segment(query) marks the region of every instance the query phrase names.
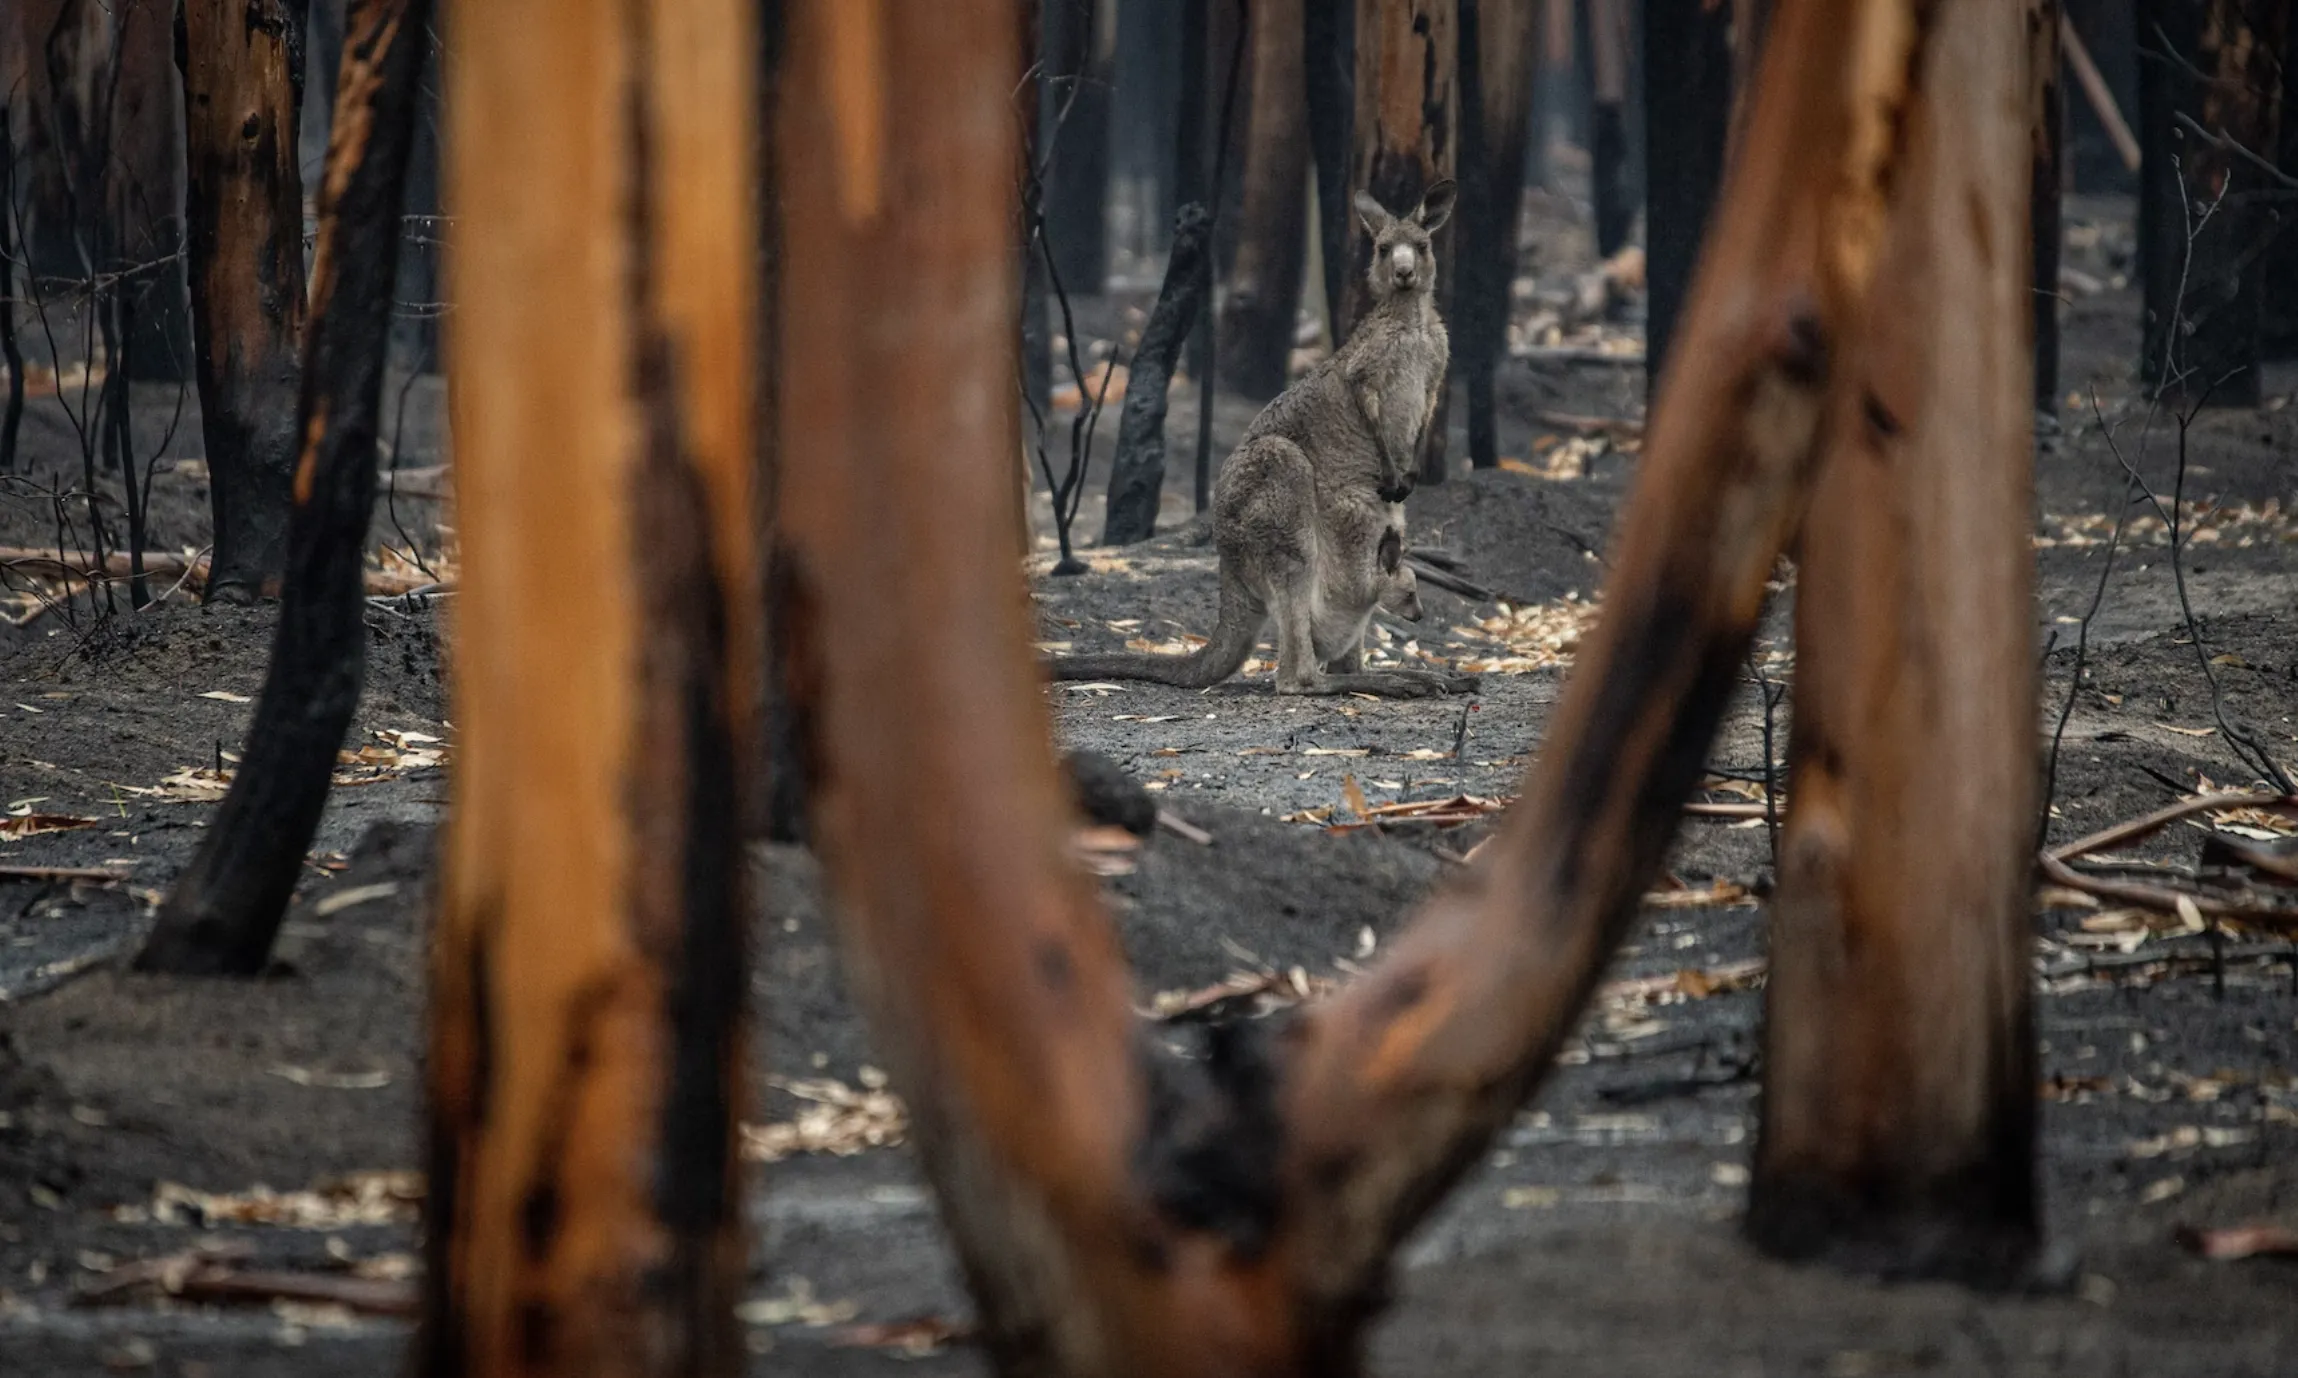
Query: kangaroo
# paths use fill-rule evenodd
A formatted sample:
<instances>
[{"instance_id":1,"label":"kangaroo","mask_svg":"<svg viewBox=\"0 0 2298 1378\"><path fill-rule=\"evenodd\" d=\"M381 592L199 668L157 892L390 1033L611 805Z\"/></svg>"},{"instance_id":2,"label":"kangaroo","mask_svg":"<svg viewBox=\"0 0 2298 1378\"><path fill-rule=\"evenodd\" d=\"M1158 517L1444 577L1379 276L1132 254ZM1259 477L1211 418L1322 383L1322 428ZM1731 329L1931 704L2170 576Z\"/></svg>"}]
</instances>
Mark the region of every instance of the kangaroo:
<instances>
[{"instance_id":1,"label":"kangaroo","mask_svg":"<svg viewBox=\"0 0 2298 1378\"><path fill-rule=\"evenodd\" d=\"M1449 179L1435 184L1407 216L1392 216L1366 192L1354 203L1375 243L1368 274L1373 303L1344 346L1269 403L1222 466L1212 493L1212 532L1221 570L1218 622L1206 645L1186 656L1092 655L1055 659L1048 669L1055 680L1133 678L1201 689L1226 679L1242 666L1270 616L1277 622L1277 693L1307 695L1355 692L1394 697L1421 697L1475 688L1474 679L1421 670L1363 671L1361 640L1376 607L1418 619L1417 581L1402 561L1405 499L1416 482L1416 447L1435 410L1448 362L1448 337L1432 302L1436 271L1430 236L1451 214L1456 187Z\"/></svg>"}]
</instances>

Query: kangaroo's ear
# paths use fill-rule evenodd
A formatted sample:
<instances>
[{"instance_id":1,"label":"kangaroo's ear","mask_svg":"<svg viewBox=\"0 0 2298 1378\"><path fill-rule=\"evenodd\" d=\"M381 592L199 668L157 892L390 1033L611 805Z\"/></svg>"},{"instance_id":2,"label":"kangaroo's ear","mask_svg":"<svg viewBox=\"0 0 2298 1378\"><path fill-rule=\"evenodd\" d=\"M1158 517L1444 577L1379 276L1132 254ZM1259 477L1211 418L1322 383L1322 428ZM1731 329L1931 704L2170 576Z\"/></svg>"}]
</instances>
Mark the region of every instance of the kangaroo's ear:
<instances>
[{"instance_id":1,"label":"kangaroo's ear","mask_svg":"<svg viewBox=\"0 0 2298 1378\"><path fill-rule=\"evenodd\" d=\"M1369 234L1376 238L1394 223L1394 217L1367 191L1360 191L1354 197L1353 204Z\"/></svg>"},{"instance_id":2,"label":"kangaroo's ear","mask_svg":"<svg viewBox=\"0 0 2298 1378\"><path fill-rule=\"evenodd\" d=\"M1415 214L1417 220L1424 229L1434 231L1447 221L1453 210L1457 195L1457 183L1451 179L1443 179L1428 188Z\"/></svg>"}]
</instances>

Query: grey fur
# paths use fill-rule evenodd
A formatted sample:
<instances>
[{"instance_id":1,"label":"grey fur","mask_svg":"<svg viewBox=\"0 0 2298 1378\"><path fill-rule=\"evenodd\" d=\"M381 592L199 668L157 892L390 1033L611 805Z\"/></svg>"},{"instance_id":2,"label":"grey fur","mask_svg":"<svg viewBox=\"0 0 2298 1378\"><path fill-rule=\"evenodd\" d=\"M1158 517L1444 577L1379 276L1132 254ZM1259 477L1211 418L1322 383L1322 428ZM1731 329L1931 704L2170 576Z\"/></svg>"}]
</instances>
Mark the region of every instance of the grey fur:
<instances>
[{"instance_id":1,"label":"grey fur","mask_svg":"<svg viewBox=\"0 0 2298 1378\"><path fill-rule=\"evenodd\" d=\"M1186 656L1096 655L1058 658L1048 668L1054 680L1140 679L1201 688L1225 680L1242 666L1269 617L1277 622L1279 694L1369 693L1409 698L1473 689L1474 679L1418 670L1362 671L1362 636L1377 606L1417 621L1420 610L1414 573L1402 560L1405 498L1415 484L1417 444L1436 407L1448 360L1448 337L1432 301L1436 270L1429 234L1451 213L1453 183L1434 185L1411 214L1395 218L1364 192L1355 201L1375 243L1369 274L1373 304L1343 347L1267 405L1224 464L1213 488L1212 531L1221 566L1218 622L1206 645Z\"/></svg>"}]
</instances>

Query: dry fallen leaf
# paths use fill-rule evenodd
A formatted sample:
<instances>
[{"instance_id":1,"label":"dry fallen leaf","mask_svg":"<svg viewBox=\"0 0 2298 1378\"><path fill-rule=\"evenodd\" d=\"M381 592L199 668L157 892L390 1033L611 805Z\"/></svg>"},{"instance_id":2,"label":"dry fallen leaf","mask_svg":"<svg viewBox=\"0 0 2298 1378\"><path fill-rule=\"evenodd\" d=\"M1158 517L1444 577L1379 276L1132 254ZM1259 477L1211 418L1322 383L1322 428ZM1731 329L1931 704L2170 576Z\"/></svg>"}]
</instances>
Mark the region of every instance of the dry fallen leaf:
<instances>
[{"instance_id":1,"label":"dry fallen leaf","mask_svg":"<svg viewBox=\"0 0 2298 1378\"><path fill-rule=\"evenodd\" d=\"M1361 819L1370 815L1371 807L1354 775L1345 775L1342 784L1342 789L1344 800L1355 815Z\"/></svg>"}]
</instances>

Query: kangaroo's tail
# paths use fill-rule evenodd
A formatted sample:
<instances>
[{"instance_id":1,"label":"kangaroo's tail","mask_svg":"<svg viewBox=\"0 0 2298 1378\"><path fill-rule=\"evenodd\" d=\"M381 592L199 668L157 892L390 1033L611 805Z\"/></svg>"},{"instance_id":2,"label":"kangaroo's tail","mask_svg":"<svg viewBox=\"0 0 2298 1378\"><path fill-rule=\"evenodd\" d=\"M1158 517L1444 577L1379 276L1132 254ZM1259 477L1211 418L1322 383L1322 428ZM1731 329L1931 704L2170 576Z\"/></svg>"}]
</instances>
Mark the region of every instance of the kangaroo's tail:
<instances>
[{"instance_id":1,"label":"kangaroo's tail","mask_svg":"<svg viewBox=\"0 0 2298 1378\"><path fill-rule=\"evenodd\" d=\"M1235 674L1249 656L1267 615L1247 589L1223 574L1218 621L1208 643L1188 654L1179 656L1135 653L1070 656L1047 661L1048 676L1055 681L1086 681L1100 679L1127 679L1152 681L1188 688L1206 688Z\"/></svg>"}]
</instances>

